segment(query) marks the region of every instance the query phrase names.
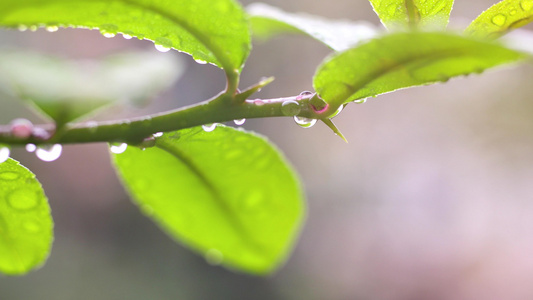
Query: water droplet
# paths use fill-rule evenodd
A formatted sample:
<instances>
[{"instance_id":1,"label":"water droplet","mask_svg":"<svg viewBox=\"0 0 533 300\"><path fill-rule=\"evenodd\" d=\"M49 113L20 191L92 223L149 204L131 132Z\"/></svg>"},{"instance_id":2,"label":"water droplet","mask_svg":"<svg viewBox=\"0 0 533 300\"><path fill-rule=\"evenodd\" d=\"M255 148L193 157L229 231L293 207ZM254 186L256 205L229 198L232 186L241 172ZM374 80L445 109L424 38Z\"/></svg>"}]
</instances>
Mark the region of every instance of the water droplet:
<instances>
[{"instance_id":1,"label":"water droplet","mask_svg":"<svg viewBox=\"0 0 533 300\"><path fill-rule=\"evenodd\" d=\"M118 28L116 25L112 24L104 24L100 26L100 31L103 36L107 38L111 38L116 36L118 29Z\"/></svg>"},{"instance_id":2,"label":"water droplet","mask_svg":"<svg viewBox=\"0 0 533 300\"><path fill-rule=\"evenodd\" d=\"M296 123L300 126L304 128L309 128L316 124L317 120L318 119L312 119L298 116L294 116L294 119Z\"/></svg>"},{"instance_id":3,"label":"water droplet","mask_svg":"<svg viewBox=\"0 0 533 300\"><path fill-rule=\"evenodd\" d=\"M39 223L32 221L27 221L22 224L22 227L26 232L31 233L37 233L41 231L42 227Z\"/></svg>"},{"instance_id":4,"label":"water droplet","mask_svg":"<svg viewBox=\"0 0 533 300\"><path fill-rule=\"evenodd\" d=\"M24 31L28 30L28 27L25 25L21 25L23 24L19 25L18 26L18 30L23 32Z\"/></svg>"},{"instance_id":5,"label":"water droplet","mask_svg":"<svg viewBox=\"0 0 533 300\"><path fill-rule=\"evenodd\" d=\"M332 118L336 116L341 113L344 107L344 105L339 106L338 109L335 111L336 112L329 117Z\"/></svg>"},{"instance_id":6,"label":"water droplet","mask_svg":"<svg viewBox=\"0 0 533 300\"><path fill-rule=\"evenodd\" d=\"M296 100L301 100L304 98L302 97L308 96L313 94L312 92L308 91L304 91L300 93L296 98Z\"/></svg>"},{"instance_id":7,"label":"water droplet","mask_svg":"<svg viewBox=\"0 0 533 300\"><path fill-rule=\"evenodd\" d=\"M239 126L244 124L246 120L247 119L237 119L233 121L235 122L234 123Z\"/></svg>"},{"instance_id":8,"label":"water droplet","mask_svg":"<svg viewBox=\"0 0 533 300\"><path fill-rule=\"evenodd\" d=\"M117 144L112 144L110 147L110 151L115 154L119 154L124 153L127 149L128 145L125 143L115 143Z\"/></svg>"},{"instance_id":9,"label":"water droplet","mask_svg":"<svg viewBox=\"0 0 533 300\"><path fill-rule=\"evenodd\" d=\"M262 206L265 202L266 198L263 191L254 190L253 191L249 191L247 196L244 202L244 209L249 212L256 212L261 210Z\"/></svg>"},{"instance_id":10,"label":"water droplet","mask_svg":"<svg viewBox=\"0 0 533 300\"><path fill-rule=\"evenodd\" d=\"M199 59L195 59L195 62L199 64L207 64L207 61Z\"/></svg>"},{"instance_id":11,"label":"water droplet","mask_svg":"<svg viewBox=\"0 0 533 300\"><path fill-rule=\"evenodd\" d=\"M148 216L150 216L154 214L154 208L150 205L146 204L142 204L140 208L143 213Z\"/></svg>"},{"instance_id":12,"label":"water droplet","mask_svg":"<svg viewBox=\"0 0 533 300\"><path fill-rule=\"evenodd\" d=\"M50 32L54 32L58 31L59 27L56 25L50 25L46 26L46 31Z\"/></svg>"},{"instance_id":13,"label":"water droplet","mask_svg":"<svg viewBox=\"0 0 533 300\"><path fill-rule=\"evenodd\" d=\"M32 153L30 152L35 152L37 148L38 147L34 144L30 144L32 143L28 144L25 147L26 151Z\"/></svg>"},{"instance_id":14,"label":"water droplet","mask_svg":"<svg viewBox=\"0 0 533 300\"><path fill-rule=\"evenodd\" d=\"M32 135L33 131L33 126L32 122L26 119L20 118L16 119L15 119L10 122L10 131L13 137L21 139L26 139L30 137Z\"/></svg>"},{"instance_id":15,"label":"water droplet","mask_svg":"<svg viewBox=\"0 0 533 300\"><path fill-rule=\"evenodd\" d=\"M37 207L39 203L39 199L40 199L37 195L35 191L24 189L26 188L22 188L13 191L7 196L7 200L9 205L14 209L24 211L33 209Z\"/></svg>"},{"instance_id":16,"label":"water droplet","mask_svg":"<svg viewBox=\"0 0 533 300\"><path fill-rule=\"evenodd\" d=\"M9 157L10 153L10 149L8 147L4 146L0 146L0 163L6 162Z\"/></svg>"},{"instance_id":17,"label":"water droplet","mask_svg":"<svg viewBox=\"0 0 533 300\"><path fill-rule=\"evenodd\" d=\"M496 25L499 26L503 26L505 24L506 20L506 16L502 14L498 14L494 16L491 21Z\"/></svg>"},{"instance_id":18,"label":"water droplet","mask_svg":"<svg viewBox=\"0 0 533 300\"><path fill-rule=\"evenodd\" d=\"M158 51L163 52L167 52L172 48L173 44L171 40L167 38L161 37L156 39L155 38L154 44L155 42L155 47Z\"/></svg>"},{"instance_id":19,"label":"water droplet","mask_svg":"<svg viewBox=\"0 0 533 300\"><path fill-rule=\"evenodd\" d=\"M517 11L518 10L514 9L512 10L511 10L509 14L512 16L516 15Z\"/></svg>"},{"instance_id":20,"label":"water droplet","mask_svg":"<svg viewBox=\"0 0 533 300\"><path fill-rule=\"evenodd\" d=\"M85 123L90 133L95 133L97 130L98 122L94 121L88 121Z\"/></svg>"},{"instance_id":21,"label":"water droplet","mask_svg":"<svg viewBox=\"0 0 533 300\"><path fill-rule=\"evenodd\" d=\"M533 1L531 0L522 0L520 4L521 8L525 11L528 11L532 9L533 7Z\"/></svg>"},{"instance_id":22,"label":"water droplet","mask_svg":"<svg viewBox=\"0 0 533 300\"><path fill-rule=\"evenodd\" d=\"M158 133L154 133L153 136L157 138L158 137L162 137L163 136L163 132L156 132Z\"/></svg>"},{"instance_id":23,"label":"water droplet","mask_svg":"<svg viewBox=\"0 0 533 300\"><path fill-rule=\"evenodd\" d=\"M51 136L51 134L47 131L44 129L40 127L34 127L32 134L36 139L42 140L46 140L50 138Z\"/></svg>"},{"instance_id":24,"label":"water droplet","mask_svg":"<svg viewBox=\"0 0 533 300\"><path fill-rule=\"evenodd\" d=\"M157 50L164 53L170 51L171 48L162 46L163 45L157 45L156 43L155 47Z\"/></svg>"},{"instance_id":25,"label":"water droplet","mask_svg":"<svg viewBox=\"0 0 533 300\"><path fill-rule=\"evenodd\" d=\"M31 25L30 27L29 25L29 30L33 32L37 31L38 27L37 25Z\"/></svg>"},{"instance_id":26,"label":"water droplet","mask_svg":"<svg viewBox=\"0 0 533 300\"><path fill-rule=\"evenodd\" d=\"M289 100L282 103L281 108L282 113L286 116L294 116L300 113L301 109L301 108L298 102L293 100Z\"/></svg>"},{"instance_id":27,"label":"water droplet","mask_svg":"<svg viewBox=\"0 0 533 300\"><path fill-rule=\"evenodd\" d=\"M55 144L53 145L49 145L39 146L36 151L36 156L43 161L48 162L54 161L58 159L61 155L62 151L62 146L59 144Z\"/></svg>"},{"instance_id":28,"label":"water droplet","mask_svg":"<svg viewBox=\"0 0 533 300\"><path fill-rule=\"evenodd\" d=\"M211 265L215 265L213 266L220 265L223 261L224 257L222 252L216 249L209 249L205 254L205 258L208 264L209 263Z\"/></svg>"},{"instance_id":29,"label":"water droplet","mask_svg":"<svg viewBox=\"0 0 533 300\"><path fill-rule=\"evenodd\" d=\"M15 172L10 171L6 171L1 173L0 174L0 180L9 181L17 180L20 176L20 174Z\"/></svg>"},{"instance_id":30,"label":"water droplet","mask_svg":"<svg viewBox=\"0 0 533 300\"><path fill-rule=\"evenodd\" d=\"M353 101L353 103L358 104L362 104L366 103L367 99L368 98L364 98L362 99L361 99Z\"/></svg>"},{"instance_id":31,"label":"water droplet","mask_svg":"<svg viewBox=\"0 0 533 300\"><path fill-rule=\"evenodd\" d=\"M258 99L256 100L254 100L253 103L258 106L261 106L265 104L262 100Z\"/></svg>"},{"instance_id":32,"label":"water droplet","mask_svg":"<svg viewBox=\"0 0 533 300\"><path fill-rule=\"evenodd\" d=\"M133 38L133 37L132 35L127 33L123 33L122 35L124 39L129 40Z\"/></svg>"},{"instance_id":33,"label":"water droplet","mask_svg":"<svg viewBox=\"0 0 533 300\"><path fill-rule=\"evenodd\" d=\"M217 125L216 123L211 123L213 124L206 124L202 125L202 129L206 132L210 132L214 131Z\"/></svg>"}]
</instances>

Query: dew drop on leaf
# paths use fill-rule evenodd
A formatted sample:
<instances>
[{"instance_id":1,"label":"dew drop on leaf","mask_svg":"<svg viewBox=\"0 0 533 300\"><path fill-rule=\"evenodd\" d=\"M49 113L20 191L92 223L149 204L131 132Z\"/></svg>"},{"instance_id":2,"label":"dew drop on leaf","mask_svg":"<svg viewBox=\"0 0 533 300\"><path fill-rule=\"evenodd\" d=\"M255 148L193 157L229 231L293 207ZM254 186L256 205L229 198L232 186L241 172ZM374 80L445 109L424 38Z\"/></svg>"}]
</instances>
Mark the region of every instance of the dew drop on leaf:
<instances>
[{"instance_id":1,"label":"dew drop on leaf","mask_svg":"<svg viewBox=\"0 0 533 300\"><path fill-rule=\"evenodd\" d=\"M258 99L256 100L254 100L253 103L258 106L261 106L265 104L262 100Z\"/></svg>"},{"instance_id":2,"label":"dew drop on leaf","mask_svg":"<svg viewBox=\"0 0 533 300\"><path fill-rule=\"evenodd\" d=\"M116 25L112 24L104 24L100 26L100 31L103 36L107 38L112 38L116 36L118 29L118 28Z\"/></svg>"},{"instance_id":3,"label":"dew drop on leaf","mask_svg":"<svg viewBox=\"0 0 533 300\"><path fill-rule=\"evenodd\" d=\"M168 52L172 47L173 46L172 41L167 38L161 37L156 39L155 39L154 43L157 50L161 52Z\"/></svg>"},{"instance_id":4,"label":"dew drop on leaf","mask_svg":"<svg viewBox=\"0 0 533 300\"><path fill-rule=\"evenodd\" d=\"M361 99L353 101L353 103L358 104L362 104L366 103L367 99L368 98L364 98L362 99Z\"/></svg>"},{"instance_id":5,"label":"dew drop on leaf","mask_svg":"<svg viewBox=\"0 0 533 300\"><path fill-rule=\"evenodd\" d=\"M163 132L156 132L158 133L154 133L153 136L157 138L158 137L162 137L163 136Z\"/></svg>"},{"instance_id":6,"label":"dew drop on leaf","mask_svg":"<svg viewBox=\"0 0 533 300\"><path fill-rule=\"evenodd\" d=\"M246 120L247 119L237 119L233 121L235 122L234 123L239 126L244 124Z\"/></svg>"},{"instance_id":7,"label":"dew drop on leaf","mask_svg":"<svg viewBox=\"0 0 533 300\"><path fill-rule=\"evenodd\" d=\"M0 174L0 180L7 181L11 181L16 180L20 177L19 173L10 171L6 171L1 173Z\"/></svg>"},{"instance_id":8,"label":"dew drop on leaf","mask_svg":"<svg viewBox=\"0 0 533 300\"><path fill-rule=\"evenodd\" d=\"M22 32L26 31L27 29L28 31L28 27L25 25L21 25L23 24L19 25L18 26L18 30Z\"/></svg>"},{"instance_id":9,"label":"dew drop on leaf","mask_svg":"<svg viewBox=\"0 0 533 300\"><path fill-rule=\"evenodd\" d=\"M504 25L506 20L506 16L502 14L498 14L494 16L491 21L492 21L492 23L498 26L502 26Z\"/></svg>"},{"instance_id":10,"label":"dew drop on leaf","mask_svg":"<svg viewBox=\"0 0 533 300\"><path fill-rule=\"evenodd\" d=\"M31 210L37 207L39 203L39 198L37 194L33 191L22 188L13 191L7 195L7 201L10 207L16 210L20 211L24 211Z\"/></svg>"},{"instance_id":11,"label":"dew drop on leaf","mask_svg":"<svg viewBox=\"0 0 533 300\"><path fill-rule=\"evenodd\" d=\"M210 132L214 131L217 125L216 123L211 123L213 124L206 124L202 125L202 129L206 132Z\"/></svg>"},{"instance_id":12,"label":"dew drop on leaf","mask_svg":"<svg viewBox=\"0 0 533 300\"><path fill-rule=\"evenodd\" d=\"M9 157L10 153L10 149L8 147L4 146L0 146L0 163L2 163L6 161Z\"/></svg>"},{"instance_id":13,"label":"dew drop on leaf","mask_svg":"<svg viewBox=\"0 0 533 300\"><path fill-rule=\"evenodd\" d=\"M27 221L22 224L22 228L28 233L33 234L38 233L41 231L42 227L39 223L32 221Z\"/></svg>"},{"instance_id":14,"label":"dew drop on leaf","mask_svg":"<svg viewBox=\"0 0 533 300\"><path fill-rule=\"evenodd\" d=\"M530 11L533 7L533 1L531 0L522 0L520 4L521 8L525 11Z\"/></svg>"},{"instance_id":15,"label":"dew drop on leaf","mask_svg":"<svg viewBox=\"0 0 533 300\"><path fill-rule=\"evenodd\" d=\"M59 144L55 144L53 145L49 145L39 146L36 151L36 156L41 160L47 162L55 161L56 160L61 156L62 150L62 146Z\"/></svg>"},{"instance_id":16,"label":"dew drop on leaf","mask_svg":"<svg viewBox=\"0 0 533 300\"><path fill-rule=\"evenodd\" d=\"M28 144L25 147L26 151L32 153L30 152L35 152L37 148L38 147L34 144L30 144L32 143Z\"/></svg>"},{"instance_id":17,"label":"dew drop on leaf","mask_svg":"<svg viewBox=\"0 0 533 300\"><path fill-rule=\"evenodd\" d=\"M113 144L110 146L110 150L112 153L119 154L124 153L127 149L128 145L125 143L116 143L118 144Z\"/></svg>"},{"instance_id":18,"label":"dew drop on leaf","mask_svg":"<svg viewBox=\"0 0 533 300\"><path fill-rule=\"evenodd\" d=\"M216 249L209 249L205 254L205 258L208 264L213 265L213 266L220 265L223 261L224 257L222 252Z\"/></svg>"},{"instance_id":19,"label":"dew drop on leaf","mask_svg":"<svg viewBox=\"0 0 533 300\"><path fill-rule=\"evenodd\" d=\"M298 114L301 110L300 106L298 102L293 100L289 100L284 102L283 102L281 106L281 110L284 116L293 116Z\"/></svg>"},{"instance_id":20,"label":"dew drop on leaf","mask_svg":"<svg viewBox=\"0 0 533 300\"><path fill-rule=\"evenodd\" d=\"M317 120L318 119L312 119L298 116L294 116L294 119L296 123L300 126L304 128L309 128L316 124Z\"/></svg>"},{"instance_id":21,"label":"dew drop on leaf","mask_svg":"<svg viewBox=\"0 0 533 300\"><path fill-rule=\"evenodd\" d=\"M199 64L207 64L207 61L199 59L195 59L195 62Z\"/></svg>"},{"instance_id":22,"label":"dew drop on leaf","mask_svg":"<svg viewBox=\"0 0 533 300\"><path fill-rule=\"evenodd\" d=\"M56 25L50 25L46 26L46 31L50 32L54 32L58 31L59 27Z\"/></svg>"}]
</instances>

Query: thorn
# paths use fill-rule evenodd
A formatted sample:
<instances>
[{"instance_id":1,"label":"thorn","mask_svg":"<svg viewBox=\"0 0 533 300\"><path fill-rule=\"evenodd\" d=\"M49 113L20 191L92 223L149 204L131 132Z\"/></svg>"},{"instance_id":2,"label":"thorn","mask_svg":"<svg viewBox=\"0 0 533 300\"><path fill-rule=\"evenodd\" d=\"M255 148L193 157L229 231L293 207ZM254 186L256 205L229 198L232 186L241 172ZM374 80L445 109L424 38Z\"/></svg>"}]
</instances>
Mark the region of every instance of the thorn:
<instances>
[{"instance_id":1,"label":"thorn","mask_svg":"<svg viewBox=\"0 0 533 300\"><path fill-rule=\"evenodd\" d=\"M320 119L323 123L331 129L333 130L333 132L347 143L348 143L347 139L344 136L332 121L331 119L327 118L325 119Z\"/></svg>"},{"instance_id":2,"label":"thorn","mask_svg":"<svg viewBox=\"0 0 533 300\"><path fill-rule=\"evenodd\" d=\"M262 88L274 81L275 77L268 77L266 78L262 78L259 83L256 84L248 88L236 95L236 97L238 100L238 102L243 102L253 94L260 91Z\"/></svg>"}]
</instances>

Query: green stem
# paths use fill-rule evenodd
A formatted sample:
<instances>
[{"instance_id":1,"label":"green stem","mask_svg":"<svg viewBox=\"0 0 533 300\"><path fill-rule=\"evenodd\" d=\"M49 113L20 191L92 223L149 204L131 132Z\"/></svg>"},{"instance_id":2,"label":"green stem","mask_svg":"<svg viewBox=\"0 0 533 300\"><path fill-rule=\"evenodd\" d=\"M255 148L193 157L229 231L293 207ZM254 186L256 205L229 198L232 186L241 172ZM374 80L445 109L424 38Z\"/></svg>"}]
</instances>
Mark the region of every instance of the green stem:
<instances>
[{"instance_id":1,"label":"green stem","mask_svg":"<svg viewBox=\"0 0 533 300\"><path fill-rule=\"evenodd\" d=\"M24 145L29 143L38 144L64 144L106 142L124 142L136 145L154 133L173 131L211 123L231 121L237 119L244 119L286 116L281 109L284 102L291 100L300 102L301 111L298 115L303 117L321 119L331 114L334 108L316 112L309 101L313 95L303 97L299 96L264 100L247 100L241 103L236 103L234 96L228 95L227 91L212 99L197 104L172 111L124 120L67 124L62 128L61 132L48 139L41 139L34 137L26 139L18 139L12 136L8 126L0 126L0 144L17 145ZM43 125L42 129L52 130L51 126Z\"/></svg>"}]
</instances>

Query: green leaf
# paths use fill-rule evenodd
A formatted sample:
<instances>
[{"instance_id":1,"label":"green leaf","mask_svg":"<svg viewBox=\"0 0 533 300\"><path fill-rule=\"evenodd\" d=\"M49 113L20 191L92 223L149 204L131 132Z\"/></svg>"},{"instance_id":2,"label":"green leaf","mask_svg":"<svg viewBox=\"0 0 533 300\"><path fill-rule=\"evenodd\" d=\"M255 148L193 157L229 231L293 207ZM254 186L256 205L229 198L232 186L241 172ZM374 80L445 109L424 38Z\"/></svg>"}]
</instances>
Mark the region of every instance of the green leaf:
<instances>
[{"instance_id":1,"label":"green leaf","mask_svg":"<svg viewBox=\"0 0 533 300\"><path fill-rule=\"evenodd\" d=\"M450 14L454 0L370 0L371 4L385 26L390 30L400 29L419 28L427 30L441 30L445 29L448 23Z\"/></svg>"},{"instance_id":2,"label":"green leaf","mask_svg":"<svg viewBox=\"0 0 533 300\"><path fill-rule=\"evenodd\" d=\"M172 237L205 256L209 261L254 274L263 274L271 272L285 260L299 231L304 213L301 190L296 176L280 153L263 138L254 134L219 125L213 132L205 132L199 127L168 133L157 139L156 147L143 150L129 146L125 153L112 155L123 182L143 212L152 218Z\"/></svg>"},{"instance_id":3,"label":"green leaf","mask_svg":"<svg viewBox=\"0 0 533 300\"><path fill-rule=\"evenodd\" d=\"M23 28L31 28L43 25L54 31L57 27L74 27L98 29L108 37L118 33L154 41L156 45L177 50L191 54L198 61L212 63L232 73L241 69L250 49L250 33L244 12L238 3L233 0L116 0L103 1L82 0L1 0L0 5L0 25Z\"/></svg>"},{"instance_id":4,"label":"green leaf","mask_svg":"<svg viewBox=\"0 0 533 300\"><path fill-rule=\"evenodd\" d=\"M34 174L14 160L10 159L0 164L0 272L10 275L21 275L41 265L49 255L53 239L53 223L47 199L41 186Z\"/></svg>"},{"instance_id":5,"label":"green leaf","mask_svg":"<svg viewBox=\"0 0 533 300\"><path fill-rule=\"evenodd\" d=\"M315 16L304 14L294 14L285 12L275 7L261 3L253 3L247 7L247 11L251 16L252 30L255 36L261 39L266 40L278 35L285 34L305 34L323 43L327 46L334 50L339 51L347 49L363 40L368 39L376 35L376 31L372 25L364 22L338 21L329 20Z\"/></svg>"},{"instance_id":6,"label":"green leaf","mask_svg":"<svg viewBox=\"0 0 533 300\"><path fill-rule=\"evenodd\" d=\"M523 26L533 21L533 0L504 0L492 6L476 18L466 29L466 33L478 37L496 38L503 35L512 30Z\"/></svg>"},{"instance_id":7,"label":"green leaf","mask_svg":"<svg viewBox=\"0 0 533 300\"><path fill-rule=\"evenodd\" d=\"M476 40L466 37L442 33L399 33L382 36L367 43L330 57L318 68L314 78L314 87L320 97L328 103L338 106L344 103L408 87L446 81L450 78L458 76L481 72L485 70L502 64L514 62L528 57L526 54L509 49L497 44Z\"/></svg>"},{"instance_id":8,"label":"green leaf","mask_svg":"<svg viewBox=\"0 0 533 300\"><path fill-rule=\"evenodd\" d=\"M158 92L169 87L183 72L183 68L176 56L168 55L161 55L151 52L126 53L107 57L98 61L85 60L81 61L69 60L33 53L14 50L0 52L0 89L4 89L15 97L26 100L35 106L52 119L60 126L86 115L103 106L120 101L128 100L134 103L141 103Z\"/></svg>"}]
</instances>

